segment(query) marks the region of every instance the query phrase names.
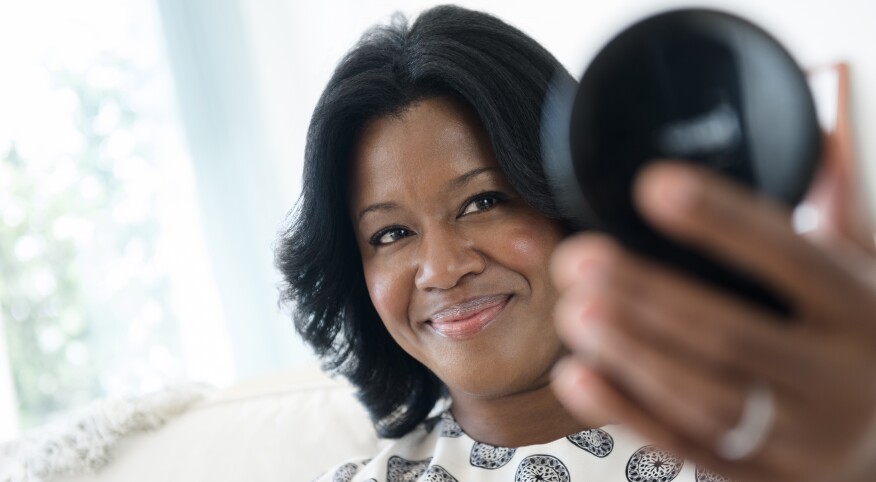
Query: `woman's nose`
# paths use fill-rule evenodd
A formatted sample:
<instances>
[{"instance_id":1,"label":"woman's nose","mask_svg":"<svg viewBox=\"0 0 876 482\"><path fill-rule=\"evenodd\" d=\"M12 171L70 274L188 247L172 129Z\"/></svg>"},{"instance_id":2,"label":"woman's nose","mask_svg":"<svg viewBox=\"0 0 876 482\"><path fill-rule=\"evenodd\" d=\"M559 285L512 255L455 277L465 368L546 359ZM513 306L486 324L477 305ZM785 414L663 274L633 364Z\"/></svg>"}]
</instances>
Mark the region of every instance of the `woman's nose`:
<instances>
[{"instance_id":1,"label":"woman's nose","mask_svg":"<svg viewBox=\"0 0 876 482\"><path fill-rule=\"evenodd\" d=\"M482 253L477 250L473 241L465 238L450 228L436 230L422 237L418 252L418 264L415 282L417 288L421 290L436 289L450 289L457 285L462 278L470 274L479 274L484 270L486 261Z\"/></svg>"}]
</instances>

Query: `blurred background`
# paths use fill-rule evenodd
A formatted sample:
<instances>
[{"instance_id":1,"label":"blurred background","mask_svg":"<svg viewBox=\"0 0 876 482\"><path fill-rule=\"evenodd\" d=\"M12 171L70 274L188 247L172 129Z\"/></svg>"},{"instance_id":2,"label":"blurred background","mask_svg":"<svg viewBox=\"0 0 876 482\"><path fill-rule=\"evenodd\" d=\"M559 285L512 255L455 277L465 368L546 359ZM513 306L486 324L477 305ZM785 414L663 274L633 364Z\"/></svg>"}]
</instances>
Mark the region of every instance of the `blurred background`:
<instances>
[{"instance_id":1,"label":"blurred background","mask_svg":"<svg viewBox=\"0 0 876 482\"><path fill-rule=\"evenodd\" d=\"M189 379L223 386L239 379L316 362L298 340L287 314L277 304L278 276L273 267L272 247L278 231L299 193L301 162L309 116L336 62L370 24L387 21L398 10L411 16L436 3L424 1L289 0L0 0L0 442L97 398L137 394ZM867 0L719 0L698 2L744 15L779 37L805 67L846 59L851 65L853 114L855 118L863 185L876 187L876 140L865 135L876 127L876 58L876 4ZM624 25L659 10L691 3L666 0L628 0L623 2L471 0L456 3L491 12L535 37L578 76L599 47ZM868 189L868 204L876 206L876 189Z\"/></svg>"}]
</instances>

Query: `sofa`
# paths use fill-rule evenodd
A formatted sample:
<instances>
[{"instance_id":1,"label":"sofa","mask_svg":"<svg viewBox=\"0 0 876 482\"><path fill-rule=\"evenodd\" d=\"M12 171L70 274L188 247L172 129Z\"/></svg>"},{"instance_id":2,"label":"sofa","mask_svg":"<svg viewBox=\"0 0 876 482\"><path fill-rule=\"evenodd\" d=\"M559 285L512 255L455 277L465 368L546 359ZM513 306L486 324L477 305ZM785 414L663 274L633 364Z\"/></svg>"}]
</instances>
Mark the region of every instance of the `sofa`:
<instances>
[{"instance_id":1,"label":"sofa","mask_svg":"<svg viewBox=\"0 0 876 482\"><path fill-rule=\"evenodd\" d=\"M199 386L175 388L158 397L141 397L120 405L97 405L55 427L48 435L43 431L32 433L0 450L0 482L33 482L41 480L62 482L147 481L199 481L224 482L248 480L271 481L309 481L344 460L373 456L386 442L379 440L365 411L355 399L352 388L343 380L327 376L312 366L244 382L221 391Z\"/></svg>"}]
</instances>

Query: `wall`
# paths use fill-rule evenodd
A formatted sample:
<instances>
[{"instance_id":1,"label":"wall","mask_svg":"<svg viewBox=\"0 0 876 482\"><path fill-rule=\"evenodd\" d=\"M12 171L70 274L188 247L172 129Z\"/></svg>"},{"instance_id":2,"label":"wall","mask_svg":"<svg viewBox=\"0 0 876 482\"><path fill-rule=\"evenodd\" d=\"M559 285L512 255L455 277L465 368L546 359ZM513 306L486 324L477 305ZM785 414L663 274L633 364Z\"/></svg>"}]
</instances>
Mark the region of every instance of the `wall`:
<instances>
[{"instance_id":1,"label":"wall","mask_svg":"<svg viewBox=\"0 0 876 482\"><path fill-rule=\"evenodd\" d=\"M387 20L394 11L402 11L410 16L437 3L420 0L401 1L312 1L263 0L250 3L249 19L258 75L277 159L288 160L279 167L283 184L283 196L288 204L296 197L307 123L314 106L337 61L370 25ZM784 0L707 0L695 4L723 9L746 17L765 28L784 43L803 66L811 67L838 60L845 60L851 63L853 111L863 171L862 182L869 186L876 186L876 138L863 135L876 127L876 90L867 87L876 84L876 57L869 51L876 42L876 3L864 0L804 1ZM461 0L457 4L490 12L525 31L548 48L574 75L580 75L589 60L608 39L629 22L658 11L692 4L673 0L579 1L575 2L552 0L539 1ZM876 207L876 188L868 190L870 204Z\"/></svg>"}]
</instances>

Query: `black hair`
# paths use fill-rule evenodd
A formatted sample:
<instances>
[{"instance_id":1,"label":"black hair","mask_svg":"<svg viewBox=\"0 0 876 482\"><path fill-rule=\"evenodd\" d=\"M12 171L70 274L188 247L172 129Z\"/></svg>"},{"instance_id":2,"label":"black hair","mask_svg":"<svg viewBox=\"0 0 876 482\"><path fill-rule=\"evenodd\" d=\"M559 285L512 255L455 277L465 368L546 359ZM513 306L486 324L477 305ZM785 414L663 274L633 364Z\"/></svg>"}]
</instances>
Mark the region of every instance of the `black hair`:
<instances>
[{"instance_id":1,"label":"black hair","mask_svg":"<svg viewBox=\"0 0 876 482\"><path fill-rule=\"evenodd\" d=\"M371 119L398 114L419 100L435 96L449 96L470 106L483 124L502 172L527 203L549 217L561 219L553 203L541 164L540 137L541 106L554 75L572 78L553 56L527 35L490 15L453 6L439 6L423 12L410 27L404 17L396 16L390 24L369 30L337 66L314 111L307 136L302 193L276 248L276 262L283 275L282 298L293 305L296 329L324 361L326 369L343 374L358 390L358 398L367 408L380 437L400 437L422 422L446 391L442 382L427 368L401 349L385 329L367 293L361 261L348 211L347 170L360 128Z\"/></svg>"}]
</instances>

